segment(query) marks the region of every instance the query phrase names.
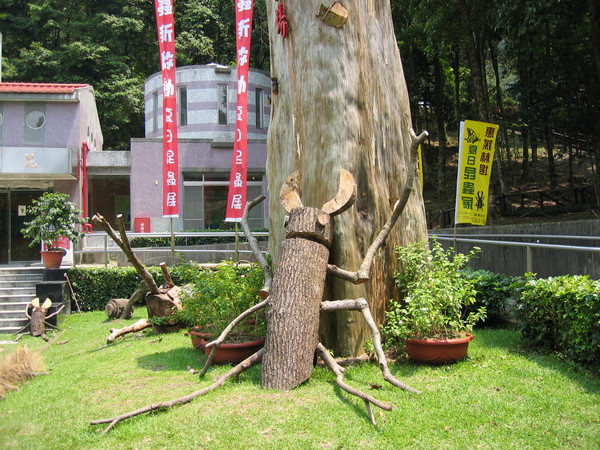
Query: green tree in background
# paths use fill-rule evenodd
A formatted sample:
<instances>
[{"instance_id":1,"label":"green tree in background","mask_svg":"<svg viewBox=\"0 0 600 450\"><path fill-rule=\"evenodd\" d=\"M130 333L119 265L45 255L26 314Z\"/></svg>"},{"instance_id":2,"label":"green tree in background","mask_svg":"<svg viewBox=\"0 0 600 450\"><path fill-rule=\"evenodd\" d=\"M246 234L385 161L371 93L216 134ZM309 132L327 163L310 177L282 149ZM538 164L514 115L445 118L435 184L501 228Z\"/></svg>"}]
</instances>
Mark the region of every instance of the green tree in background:
<instances>
[{"instance_id":1,"label":"green tree in background","mask_svg":"<svg viewBox=\"0 0 600 450\"><path fill-rule=\"evenodd\" d=\"M144 136L144 115L143 84L146 78L159 70L159 63L153 0L114 0L103 2L92 0L2 0L0 7L0 26L4 39L4 69L3 80L42 82L87 83L94 87L104 136L104 149L128 149L130 138ZM217 63L230 64L235 61L234 2L218 0L183 0L175 2L178 65ZM265 8L261 3L256 9L253 67L268 69L268 37L265 20Z\"/></svg>"},{"instance_id":2,"label":"green tree in background","mask_svg":"<svg viewBox=\"0 0 600 450\"><path fill-rule=\"evenodd\" d=\"M600 157L600 40L599 8L594 0L393 0L391 6L416 128L428 128L432 133L431 146L425 153L426 180L442 193L449 182L446 165L456 138L459 120L467 119L487 120L501 124L495 179L496 192L504 192L514 180L529 181L529 166L537 161L538 148L548 149L546 181L550 187L565 183L556 172L555 160L567 145L557 140L560 135L580 144L596 162ZM3 81L75 82L89 83L94 86L107 149L129 149L130 138L144 136L143 83L148 76L160 71L153 0L0 0L0 30L3 34ZM235 60L235 0L175 0L178 65L217 63L233 64ZM269 71L270 59L265 0L256 0L251 66ZM508 134L512 130L519 131L522 142L515 146ZM502 174L516 172L519 176L504 180ZM303 31L292 28L290 38Z\"/></svg>"}]
</instances>

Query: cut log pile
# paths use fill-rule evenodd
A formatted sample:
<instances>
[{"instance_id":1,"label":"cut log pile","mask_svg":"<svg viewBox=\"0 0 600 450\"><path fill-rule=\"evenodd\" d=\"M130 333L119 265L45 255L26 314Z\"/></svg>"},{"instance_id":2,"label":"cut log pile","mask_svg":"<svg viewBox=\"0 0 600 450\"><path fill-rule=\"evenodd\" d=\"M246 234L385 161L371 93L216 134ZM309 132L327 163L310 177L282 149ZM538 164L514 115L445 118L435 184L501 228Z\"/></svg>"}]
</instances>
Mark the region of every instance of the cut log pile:
<instances>
[{"instance_id":1,"label":"cut log pile","mask_svg":"<svg viewBox=\"0 0 600 450\"><path fill-rule=\"evenodd\" d=\"M117 224L119 231L119 235L102 215L97 214L91 219L104 230L122 250L138 274L142 278L142 282L138 288L128 300L122 299L114 299L110 301L105 310L110 317L109 312L115 314L120 311L119 318L130 318L135 304L140 298L145 297L148 314L148 318L159 317L167 318L173 314L174 310L181 309L181 289L174 284L165 263L161 263L160 267L166 280L164 286L158 286L153 277L133 252L126 232L123 218L120 213L117 217ZM150 321L146 320L143 328L140 320L135 324L117 330L111 329L111 333L107 339L108 344L112 342L117 338L131 332L139 331L152 325ZM153 325L154 331L158 333L175 331L179 329L177 322L173 320L166 326Z\"/></svg>"}]
</instances>

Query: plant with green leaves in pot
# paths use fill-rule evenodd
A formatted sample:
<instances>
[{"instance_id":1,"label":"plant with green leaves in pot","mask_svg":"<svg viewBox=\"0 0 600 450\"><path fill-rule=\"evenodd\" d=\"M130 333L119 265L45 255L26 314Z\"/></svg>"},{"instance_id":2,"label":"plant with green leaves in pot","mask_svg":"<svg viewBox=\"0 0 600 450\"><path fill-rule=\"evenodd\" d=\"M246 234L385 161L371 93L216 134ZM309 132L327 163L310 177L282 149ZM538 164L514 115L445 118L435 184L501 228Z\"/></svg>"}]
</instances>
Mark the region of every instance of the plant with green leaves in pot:
<instances>
[{"instance_id":1,"label":"plant with green leaves in pot","mask_svg":"<svg viewBox=\"0 0 600 450\"><path fill-rule=\"evenodd\" d=\"M52 193L46 192L40 198L33 200L32 204L28 209L28 214L33 216L32 220L24 223L21 232L23 236L31 240L29 245L32 247L41 243L43 244L44 251L64 253L64 249L54 246L54 241L62 237L67 238L75 243L80 239L83 234L77 227L87 222L87 218L81 217L82 211L76 207L75 203L68 201L69 195L61 193Z\"/></svg>"},{"instance_id":2,"label":"plant with green leaves in pot","mask_svg":"<svg viewBox=\"0 0 600 450\"><path fill-rule=\"evenodd\" d=\"M391 300L382 331L388 348L405 348L414 359L424 360L429 357L416 357L410 353L416 343L442 341L459 340L464 351L472 337L471 331L475 323L485 318L486 314L485 306L473 311L467 311L466 306L474 304L476 293L473 282L462 270L471 258L480 251L476 247L468 254L456 253L452 247L445 251L440 243L434 240L429 247L427 241L396 248L401 269L393 275L402 300ZM442 360L428 362L447 362L455 360L454 356L440 355Z\"/></svg>"},{"instance_id":3,"label":"plant with green leaves in pot","mask_svg":"<svg viewBox=\"0 0 600 450\"><path fill-rule=\"evenodd\" d=\"M176 312L175 316L179 321L192 329L191 335L197 334L216 337L229 323L243 312L261 301L259 292L263 285L263 273L258 265L242 266L227 262L222 262L216 271L206 270L200 271L192 283L184 287L184 294L181 301L182 309ZM259 338L264 337L266 330L264 312L259 311L242 323L237 326L226 342L237 343L249 340L255 341Z\"/></svg>"}]
</instances>

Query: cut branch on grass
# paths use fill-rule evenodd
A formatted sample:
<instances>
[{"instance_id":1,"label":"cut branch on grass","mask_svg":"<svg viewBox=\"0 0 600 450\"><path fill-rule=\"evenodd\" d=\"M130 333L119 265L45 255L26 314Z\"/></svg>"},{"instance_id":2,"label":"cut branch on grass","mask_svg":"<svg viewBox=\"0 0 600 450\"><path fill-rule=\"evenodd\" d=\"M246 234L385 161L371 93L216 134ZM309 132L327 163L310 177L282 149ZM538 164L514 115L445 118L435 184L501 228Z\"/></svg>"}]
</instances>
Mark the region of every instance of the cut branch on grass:
<instances>
[{"instance_id":1,"label":"cut branch on grass","mask_svg":"<svg viewBox=\"0 0 600 450\"><path fill-rule=\"evenodd\" d=\"M133 324L119 329L113 328L110 329L110 334L107 339L107 344L111 344L117 338L126 334L140 331L144 329L153 326L149 320L144 318L145 319L141 319Z\"/></svg>"},{"instance_id":2,"label":"cut branch on grass","mask_svg":"<svg viewBox=\"0 0 600 450\"><path fill-rule=\"evenodd\" d=\"M159 288L152 276L133 252L126 234L123 218L120 213L117 217L118 227L122 237L119 237L108 221L104 217L99 214L95 214L91 220L101 227L121 249L125 254L130 262L142 279L145 282L149 292L155 294L159 292Z\"/></svg>"},{"instance_id":3,"label":"cut branch on grass","mask_svg":"<svg viewBox=\"0 0 600 450\"><path fill-rule=\"evenodd\" d=\"M383 350L381 342L381 335L377 326L371 314L368 302L363 298L353 300L343 300L322 302L320 311L356 310L361 312L373 335L373 344L377 357L380 369L382 372L384 379L394 386L412 393L421 394L421 392L403 383L394 377L390 371L387 363L387 359Z\"/></svg>"},{"instance_id":4,"label":"cut branch on grass","mask_svg":"<svg viewBox=\"0 0 600 450\"><path fill-rule=\"evenodd\" d=\"M53 313L48 316L46 314L52 305L52 301L48 298L41 305L39 298L34 298L25 308L25 315L28 317L29 321L22 329L16 332L18 336L16 339L18 341L25 333L35 337L41 337L44 341L49 341L49 339L45 333L47 327L61 331L58 327L47 322L47 319L54 317L62 311L66 305L62 305ZM32 311L30 316L28 311L30 307Z\"/></svg>"},{"instance_id":5,"label":"cut branch on grass","mask_svg":"<svg viewBox=\"0 0 600 450\"><path fill-rule=\"evenodd\" d=\"M155 403L133 411L119 415L113 418L103 419L91 421L89 425L95 425L109 423L109 425L104 429L103 434L108 433L117 424L122 421L132 417L152 411L164 408L169 408L179 404L185 404L200 396L204 395L216 389L224 384L229 379L244 372L262 361L262 357L264 353L263 348L237 365L221 376L216 378L212 384L185 396L164 402Z\"/></svg>"},{"instance_id":6,"label":"cut branch on grass","mask_svg":"<svg viewBox=\"0 0 600 450\"><path fill-rule=\"evenodd\" d=\"M370 405L372 404L384 410L389 411L393 410L393 405L389 403L380 401L380 400L348 385L344 380L344 370L329 353L329 352L320 342L317 347L317 353L336 376L336 382L339 387L350 394L361 398L365 403L367 407L367 411L371 421L375 426L376 424Z\"/></svg>"},{"instance_id":7,"label":"cut branch on grass","mask_svg":"<svg viewBox=\"0 0 600 450\"><path fill-rule=\"evenodd\" d=\"M165 287L170 289L171 288L175 287L175 285L169 272L167 266L165 262L161 262L160 264L160 268L162 272L163 276L165 280Z\"/></svg>"}]
</instances>

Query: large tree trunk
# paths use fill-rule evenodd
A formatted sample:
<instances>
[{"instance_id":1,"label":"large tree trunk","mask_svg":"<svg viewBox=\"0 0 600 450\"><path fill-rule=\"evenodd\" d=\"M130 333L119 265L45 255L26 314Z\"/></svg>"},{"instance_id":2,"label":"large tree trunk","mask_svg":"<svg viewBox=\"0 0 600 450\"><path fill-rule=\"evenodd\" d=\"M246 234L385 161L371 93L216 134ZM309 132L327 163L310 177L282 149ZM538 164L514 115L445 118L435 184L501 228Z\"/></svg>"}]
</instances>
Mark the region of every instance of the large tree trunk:
<instances>
[{"instance_id":1,"label":"large tree trunk","mask_svg":"<svg viewBox=\"0 0 600 450\"><path fill-rule=\"evenodd\" d=\"M444 95L445 77L442 69L439 46L435 45L435 52L433 57L434 75L435 82L434 89L435 112L437 124L439 147L438 145L437 172L438 193L444 193L446 190L445 173L446 169L446 133L444 113L445 99Z\"/></svg>"},{"instance_id":2,"label":"large tree trunk","mask_svg":"<svg viewBox=\"0 0 600 450\"><path fill-rule=\"evenodd\" d=\"M472 17L469 6L465 0L459 0L457 4L460 19L466 30L466 50L470 67L475 99L477 106L478 119L482 121L489 121L488 100L484 67L483 48L480 44L484 37L481 29L477 30L481 33L477 35L472 25Z\"/></svg>"},{"instance_id":3,"label":"large tree trunk","mask_svg":"<svg viewBox=\"0 0 600 450\"><path fill-rule=\"evenodd\" d=\"M321 243L305 238L297 237L285 239L281 247L280 264L276 267L273 285L269 297L270 301L267 316L268 331L265 346L261 384L265 387L282 390L290 390L309 378L312 373L314 354L318 343L319 313L325 282L329 249ZM295 229L305 229L314 223L316 208L299 208L290 213L303 224Z\"/></svg>"},{"instance_id":4,"label":"large tree trunk","mask_svg":"<svg viewBox=\"0 0 600 450\"><path fill-rule=\"evenodd\" d=\"M277 259L284 232L285 212L279 201L279 189L288 175L298 169L302 172L302 200L305 205L319 207L337 192L340 169L344 168L355 176L358 187L358 199L353 209L335 218L334 239L330 262L342 268L357 270L367 248L383 225L400 193L407 175L411 120L408 97L399 53L394 33L389 0L349 0L343 3L348 10L348 21L339 28L328 25L317 17L323 0L313 0L280 2L266 0L269 19L271 55L271 76L277 78L279 93L272 96L272 116L269 128L267 171L270 193L270 233L269 252ZM396 266L395 246L426 239L426 223L421 193L416 188L403 214L372 268L370 281L357 287L343 280L331 280L326 288L325 298L330 300L363 297L369 300L376 321L381 323L388 299L394 296L393 272ZM323 313L320 340L339 354L350 355L359 353L369 332L358 311ZM287 38L277 33L275 10L284 3L290 32Z\"/></svg>"}]
</instances>

